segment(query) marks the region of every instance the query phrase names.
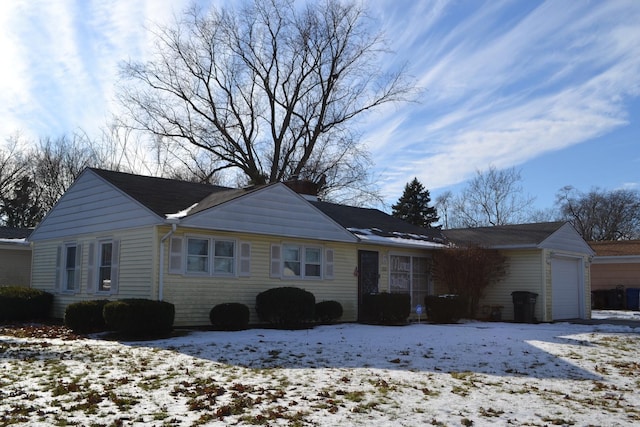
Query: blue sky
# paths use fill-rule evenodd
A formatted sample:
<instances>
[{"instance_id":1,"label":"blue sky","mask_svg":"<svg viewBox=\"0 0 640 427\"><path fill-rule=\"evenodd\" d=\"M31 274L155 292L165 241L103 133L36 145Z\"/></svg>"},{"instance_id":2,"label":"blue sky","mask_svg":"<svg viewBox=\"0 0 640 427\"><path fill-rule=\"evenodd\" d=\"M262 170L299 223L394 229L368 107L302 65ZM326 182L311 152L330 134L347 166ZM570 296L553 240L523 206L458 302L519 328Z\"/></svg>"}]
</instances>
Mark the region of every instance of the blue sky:
<instances>
[{"instance_id":1,"label":"blue sky","mask_svg":"<svg viewBox=\"0 0 640 427\"><path fill-rule=\"evenodd\" d=\"M446 190L458 191L464 181L492 165L498 168L514 167L521 171L524 190L536 199L536 208L552 207L557 190L568 184L584 191L596 186L607 189L640 188L640 0L481 1L477 0L434 1L372 0L364 3L380 24L395 54L384 57L381 65L392 69L404 63L423 90L418 103L388 106L364 118L358 125L375 164L380 186L389 203L396 202L406 182L417 176L434 198ZM54 137L81 129L95 137L117 107L113 101L119 61L130 58L143 60L153 41L144 28L155 22L168 23L188 2L184 0L16 0L0 2L0 126L0 141L18 132L27 137Z\"/></svg>"}]
</instances>

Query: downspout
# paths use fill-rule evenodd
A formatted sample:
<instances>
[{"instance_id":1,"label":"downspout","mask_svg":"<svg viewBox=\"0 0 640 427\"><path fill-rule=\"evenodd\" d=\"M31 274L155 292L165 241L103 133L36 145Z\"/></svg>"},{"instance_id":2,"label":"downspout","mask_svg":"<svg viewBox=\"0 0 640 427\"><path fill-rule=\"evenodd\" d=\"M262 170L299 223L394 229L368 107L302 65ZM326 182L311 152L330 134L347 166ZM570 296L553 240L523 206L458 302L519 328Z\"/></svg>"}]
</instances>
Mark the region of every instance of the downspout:
<instances>
[{"instance_id":1,"label":"downspout","mask_svg":"<svg viewBox=\"0 0 640 427\"><path fill-rule=\"evenodd\" d=\"M177 228L177 220L169 220L166 222L170 222L172 226L171 230L162 237L160 243L160 251L159 270L158 293L158 300L163 301L164 280L164 242L170 237L174 234Z\"/></svg>"}]
</instances>

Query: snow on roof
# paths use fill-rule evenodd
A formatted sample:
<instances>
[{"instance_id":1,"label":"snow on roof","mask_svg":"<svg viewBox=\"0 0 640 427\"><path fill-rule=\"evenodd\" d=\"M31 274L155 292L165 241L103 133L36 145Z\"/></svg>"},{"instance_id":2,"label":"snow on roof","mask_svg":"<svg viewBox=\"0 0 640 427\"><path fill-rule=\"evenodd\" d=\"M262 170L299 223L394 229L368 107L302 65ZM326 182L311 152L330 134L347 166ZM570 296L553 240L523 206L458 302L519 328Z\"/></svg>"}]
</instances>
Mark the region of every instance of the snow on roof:
<instances>
[{"instance_id":1,"label":"snow on roof","mask_svg":"<svg viewBox=\"0 0 640 427\"><path fill-rule=\"evenodd\" d=\"M384 233L380 230L375 228L370 229L348 228L346 229L363 241L374 242L379 243L400 245L417 246L424 248L439 248L448 247L445 244L434 242L432 238L428 236L410 233L392 232L388 233Z\"/></svg>"},{"instance_id":2,"label":"snow on roof","mask_svg":"<svg viewBox=\"0 0 640 427\"><path fill-rule=\"evenodd\" d=\"M5 244L16 245L25 246L29 245L29 244L26 239L27 238L12 238L14 239L8 238L0 238L0 244Z\"/></svg>"},{"instance_id":3,"label":"snow on roof","mask_svg":"<svg viewBox=\"0 0 640 427\"><path fill-rule=\"evenodd\" d=\"M198 204L199 203L194 203L194 204L187 208L183 210L173 214L166 214L166 219L178 219L186 217L192 209L194 209Z\"/></svg>"}]
</instances>

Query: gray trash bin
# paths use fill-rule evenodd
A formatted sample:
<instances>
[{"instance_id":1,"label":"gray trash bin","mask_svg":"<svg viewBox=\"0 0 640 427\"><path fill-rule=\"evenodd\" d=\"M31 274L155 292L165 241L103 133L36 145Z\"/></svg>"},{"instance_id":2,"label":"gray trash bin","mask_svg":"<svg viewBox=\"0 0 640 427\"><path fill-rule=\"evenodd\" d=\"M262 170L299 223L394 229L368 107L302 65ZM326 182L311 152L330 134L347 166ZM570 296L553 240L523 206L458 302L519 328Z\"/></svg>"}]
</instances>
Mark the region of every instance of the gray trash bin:
<instances>
[{"instance_id":1,"label":"gray trash bin","mask_svg":"<svg viewBox=\"0 0 640 427\"><path fill-rule=\"evenodd\" d=\"M526 291L516 291L511 293L514 306L514 321L520 323L533 323L536 321L534 313L535 313L535 305L538 294Z\"/></svg>"}]
</instances>

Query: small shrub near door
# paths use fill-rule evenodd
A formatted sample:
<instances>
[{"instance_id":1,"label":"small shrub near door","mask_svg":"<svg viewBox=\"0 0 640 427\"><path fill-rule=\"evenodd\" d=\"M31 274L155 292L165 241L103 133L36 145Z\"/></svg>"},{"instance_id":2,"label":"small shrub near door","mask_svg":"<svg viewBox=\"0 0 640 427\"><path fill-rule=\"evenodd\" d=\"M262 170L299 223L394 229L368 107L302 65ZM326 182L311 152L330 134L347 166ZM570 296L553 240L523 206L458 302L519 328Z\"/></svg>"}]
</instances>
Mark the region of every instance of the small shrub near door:
<instances>
[{"instance_id":1,"label":"small shrub near door","mask_svg":"<svg viewBox=\"0 0 640 427\"><path fill-rule=\"evenodd\" d=\"M224 303L214 306L211 310L209 316L212 325L217 329L221 330L234 331L246 329L248 326L250 318L250 310L246 305L239 303Z\"/></svg>"},{"instance_id":2,"label":"small shrub near door","mask_svg":"<svg viewBox=\"0 0 640 427\"><path fill-rule=\"evenodd\" d=\"M442 295L438 296L432 295L425 297L425 304L427 315L427 319L435 323L454 323L464 316L467 311L468 303L468 299L457 295Z\"/></svg>"},{"instance_id":3,"label":"small shrub near door","mask_svg":"<svg viewBox=\"0 0 640 427\"><path fill-rule=\"evenodd\" d=\"M281 287L279 288L272 288L257 295L256 300L256 309L259 319L281 328L300 328L314 320L315 314L315 297L311 292L295 287Z\"/></svg>"},{"instance_id":4,"label":"small shrub near door","mask_svg":"<svg viewBox=\"0 0 640 427\"><path fill-rule=\"evenodd\" d=\"M124 299L126 300L112 301L105 305L103 312L105 322L109 330L131 337L136 337L161 336L167 334L172 331L175 314L175 309L173 304L167 302L142 299Z\"/></svg>"},{"instance_id":5,"label":"small shrub near door","mask_svg":"<svg viewBox=\"0 0 640 427\"><path fill-rule=\"evenodd\" d=\"M46 319L50 317L51 309L53 302L53 295L47 292L41 290L16 286L5 286L0 288L0 321L16 321L27 320Z\"/></svg>"},{"instance_id":6,"label":"small shrub near door","mask_svg":"<svg viewBox=\"0 0 640 427\"><path fill-rule=\"evenodd\" d=\"M341 318L343 314L343 310L342 306L339 302L335 301L323 301L315 304L315 317L317 322L324 323L331 323L335 322Z\"/></svg>"},{"instance_id":7,"label":"small shrub near door","mask_svg":"<svg viewBox=\"0 0 640 427\"><path fill-rule=\"evenodd\" d=\"M80 333L100 332L105 330L106 326L103 315L104 307L110 300L91 300L74 303L68 305L65 311L64 324L75 332Z\"/></svg>"},{"instance_id":8,"label":"small shrub near door","mask_svg":"<svg viewBox=\"0 0 640 427\"><path fill-rule=\"evenodd\" d=\"M376 323L388 325L405 324L411 312L411 306L410 295L407 293L382 293L378 294L364 295L363 300L363 310L366 321Z\"/></svg>"}]
</instances>

